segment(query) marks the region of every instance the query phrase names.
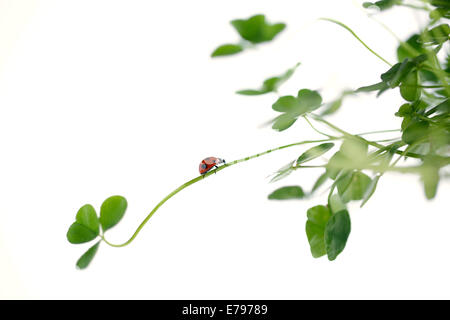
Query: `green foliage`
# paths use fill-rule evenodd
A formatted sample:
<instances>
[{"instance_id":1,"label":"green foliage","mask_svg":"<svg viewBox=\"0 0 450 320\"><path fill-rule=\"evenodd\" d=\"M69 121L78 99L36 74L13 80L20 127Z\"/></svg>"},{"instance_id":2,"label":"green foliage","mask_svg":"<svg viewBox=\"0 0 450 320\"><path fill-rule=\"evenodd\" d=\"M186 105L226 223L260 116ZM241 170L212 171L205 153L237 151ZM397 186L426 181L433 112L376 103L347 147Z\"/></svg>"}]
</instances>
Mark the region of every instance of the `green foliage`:
<instances>
[{"instance_id":1,"label":"green foliage","mask_svg":"<svg viewBox=\"0 0 450 320\"><path fill-rule=\"evenodd\" d=\"M325 107L322 108L321 116L323 116L330 115L335 113L340 109L342 105L344 100L346 97L355 94L353 93L355 92L346 90L342 92L342 93L338 98L330 102L325 104Z\"/></svg>"},{"instance_id":2,"label":"green foliage","mask_svg":"<svg viewBox=\"0 0 450 320\"><path fill-rule=\"evenodd\" d=\"M70 243L74 244L78 244L88 242L94 239L98 236L98 233L81 224L77 222L74 222L69 228L69 229L67 233L67 238Z\"/></svg>"},{"instance_id":3,"label":"green foliage","mask_svg":"<svg viewBox=\"0 0 450 320\"><path fill-rule=\"evenodd\" d=\"M418 86L419 79L418 78L418 73L417 71L413 71L408 74L404 79L401 85L400 86L400 91L401 95L405 100L410 101L415 101L419 99L421 94L421 90Z\"/></svg>"},{"instance_id":4,"label":"green foliage","mask_svg":"<svg viewBox=\"0 0 450 320\"><path fill-rule=\"evenodd\" d=\"M347 209L346 204L342 201L341 197L337 194L333 194L329 197L328 206L332 213L336 213L340 211L345 210Z\"/></svg>"},{"instance_id":5,"label":"green foliage","mask_svg":"<svg viewBox=\"0 0 450 320\"><path fill-rule=\"evenodd\" d=\"M244 50L242 46L241 45L233 44L224 44L215 49L211 55L211 57L217 57L222 56L233 55L241 52Z\"/></svg>"},{"instance_id":6,"label":"green foliage","mask_svg":"<svg viewBox=\"0 0 450 320\"><path fill-rule=\"evenodd\" d=\"M266 42L272 41L279 33L285 29L286 25L283 23L279 23L271 24L267 22L264 15L258 14L260 15L255 15L247 19L238 19L231 21L231 24L241 37L241 43L237 44L223 44L216 48L211 55L211 57L216 57L232 55L242 52L251 45L255 45Z\"/></svg>"},{"instance_id":7,"label":"green foliage","mask_svg":"<svg viewBox=\"0 0 450 320\"><path fill-rule=\"evenodd\" d=\"M417 56L417 55L426 54L426 49L423 48L421 43L420 40L420 35L418 34L413 34L413 35L409 37L406 41L400 44L397 49L397 53L398 61L403 61L408 58L413 58Z\"/></svg>"},{"instance_id":8,"label":"green foliage","mask_svg":"<svg viewBox=\"0 0 450 320\"><path fill-rule=\"evenodd\" d=\"M450 9L450 2L447 0L431 0L430 3L432 5L436 7L441 8Z\"/></svg>"},{"instance_id":9,"label":"green foliage","mask_svg":"<svg viewBox=\"0 0 450 320\"><path fill-rule=\"evenodd\" d=\"M328 177L334 180L342 169L346 164L349 161L341 151L338 151L330 158L326 166L326 173Z\"/></svg>"},{"instance_id":10,"label":"green foliage","mask_svg":"<svg viewBox=\"0 0 450 320\"><path fill-rule=\"evenodd\" d=\"M343 251L346 245L351 229L351 223L349 214L347 210L343 210L334 214L329 220L326 225L324 238L325 242L325 246L329 261L335 260L339 254Z\"/></svg>"},{"instance_id":11,"label":"green foliage","mask_svg":"<svg viewBox=\"0 0 450 320\"><path fill-rule=\"evenodd\" d=\"M378 91L378 96L388 89L392 89L400 86L400 93L405 100L410 101L415 101L419 99L421 95L421 90L419 82L419 73L423 75L423 77L429 80L435 80L435 73L422 69L425 61L426 61L426 54L419 55L413 58L409 58L410 52L416 52L415 48L405 43L405 45L401 45L397 51L398 57L405 57L402 61L394 65L380 76L382 82L367 86L361 87L355 91L358 92L365 92ZM407 47L409 51L405 51Z\"/></svg>"},{"instance_id":12,"label":"green foliage","mask_svg":"<svg viewBox=\"0 0 450 320\"><path fill-rule=\"evenodd\" d=\"M271 92L276 92L281 85L285 82L292 76L296 69L300 64L301 63L297 63L294 67L288 70L283 74L279 76L269 78L265 80L264 81L260 89L246 89L235 92L238 94L245 95L262 95Z\"/></svg>"},{"instance_id":13,"label":"green foliage","mask_svg":"<svg viewBox=\"0 0 450 320\"><path fill-rule=\"evenodd\" d=\"M256 44L273 40L279 33L285 29L286 25L283 23L279 23L271 24L267 23L264 15L259 14L243 20L242 19L238 19L231 21L232 26L233 26L242 38L252 43Z\"/></svg>"},{"instance_id":14,"label":"green foliage","mask_svg":"<svg viewBox=\"0 0 450 320\"><path fill-rule=\"evenodd\" d=\"M120 196L112 196L104 201L101 207L99 219L93 206L89 204L82 206L78 211L76 215L75 221L69 228L67 235L68 241L73 244L79 244L89 242L100 236L104 241L104 239L100 234L100 226L104 232L117 224L124 215L127 205L126 199ZM76 264L79 269L83 269L87 268L97 252L100 242L99 240L98 242L84 253L79 259Z\"/></svg>"},{"instance_id":15,"label":"green foliage","mask_svg":"<svg viewBox=\"0 0 450 320\"><path fill-rule=\"evenodd\" d=\"M303 190L300 186L285 186L287 187L282 187L272 192L268 197L268 199L273 200L284 200L297 199L301 199L305 197L305 194Z\"/></svg>"},{"instance_id":16,"label":"green foliage","mask_svg":"<svg viewBox=\"0 0 450 320\"><path fill-rule=\"evenodd\" d=\"M80 208L76 216L76 222L82 225L91 230L97 235L99 234L99 220L96 213L94 208L89 204L87 204Z\"/></svg>"},{"instance_id":17,"label":"green foliage","mask_svg":"<svg viewBox=\"0 0 450 320\"><path fill-rule=\"evenodd\" d=\"M117 224L122 218L125 213L127 206L127 202L125 198L121 196L112 196L105 200L101 206L100 215L100 221L103 231L105 231L111 228Z\"/></svg>"},{"instance_id":18,"label":"green foliage","mask_svg":"<svg viewBox=\"0 0 450 320\"><path fill-rule=\"evenodd\" d=\"M425 31L424 35L421 39L425 45L440 45L444 43L449 40L450 28L449 24L442 24Z\"/></svg>"},{"instance_id":19,"label":"green foliage","mask_svg":"<svg viewBox=\"0 0 450 320\"><path fill-rule=\"evenodd\" d=\"M340 138L343 142L340 147L323 166L327 170L316 179L311 191L311 195L330 179L332 183L330 189L328 207L318 206L309 209L306 231L313 256L318 257L327 254L330 260L334 260L344 249L350 230L350 219L345 203L352 201L361 201L362 208L373 195L380 179L386 171L395 170L400 157L408 158L413 155L424 163L420 166L410 170L414 173L418 173L423 183L426 197L430 199L435 197L440 176L440 168L450 163L450 122L449 118L450 104L449 99L450 87L447 82L450 77L450 51L442 64L436 54L449 39L450 29L447 23L435 23L449 14L449 1L430 1L435 8L429 15L433 21L421 32L412 35L398 46L397 51L398 62L380 75L380 82L351 91L344 91L340 97L323 105L321 116L326 116L334 113L342 107L345 96L365 92L377 92L377 97L387 90L398 88L400 95L405 101L394 115L402 118L401 131L401 139L394 140L388 145L371 142L359 136L349 134L332 125L313 114L313 118L323 122L344 135ZM301 89L296 96L281 96L272 105L273 110L280 113L273 121L272 128L281 132L291 127L299 117L308 115L322 106L322 99L318 92L310 89ZM296 169L307 168L304 163L322 156L335 145L331 142L327 142L311 148L300 155L295 164L291 162L278 171L272 181L277 181L289 175ZM271 78L264 81L260 89L239 91L240 94L257 95L276 91L276 84L279 78ZM384 0L362 4L366 8L377 7L381 12L404 3L400 0ZM272 193L269 198L292 198L297 187L283 187ZM367 46L349 27L333 19L324 19L335 23L348 30L370 51L385 62L387 62ZM365 169L374 171L373 179L364 173ZM391 164L392 159L397 152L398 159ZM369 145L375 149L369 151Z\"/></svg>"},{"instance_id":20,"label":"green foliage","mask_svg":"<svg viewBox=\"0 0 450 320\"><path fill-rule=\"evenodd\" d=\"M436 194L438 185L440 178L439 171L439 167L435 165L435 162L431 155L424 159L424 161L421 172L421 179L423 183L424 187L425 194L428 199L433 199Z\"/></svg>"},{"instance_id":21,"label":"green foliage","mask_svg":"<svg viewBox=\"0 0 450 320\"><path fill-rule=\"evenodd\" d=\"M299 165L303 163L307 162L321 156L334 147L334 143L324 143L317 146L313 147L309 149L299 156L299 157L296 162L298 166Z\"/></svg>"},{"instance_id":22,"label":"green foliage","mask_svg":"<svg viewBox=\"0 0 450 320\"><path fill-rule=\"evenodd\" d=\"M315 110L321 106L322 100L320 94L316 91L311 90L307 89L302 89L298 92L297 97L291 96L285 96L281 97L272 105L272 109L283 114L275 119L272 128L278 131L283 131L290 127L299 117Z\"/></svg>"},{"instance_id":23,"label":"green foliage","mask_svg":"<svg viewBox=\"0 0 450 320\"><path fill-rule=\"evenodd\" d=\"M419 121L414 121L407 126L404 130L402 135L402 139L405 143L410 144L416 143L417 141L424 140L427 138L429 130L429 124L427 121L417 120Z\"/></svg>"},{"instance_id":24,"label":"green foliage","mask_svg":"<svg viewBox=\"0 0 450 320\"><path fill-rule=\"evenodd\" d=\"M294 169L293 164L294 166L295 161L292 161L287 164L279 169L274 175L270 182L275 182L280 180L286 177L292 173Z\"/></svg>"},{"instance_id":25,"label":"green foliage","mask_svg":"<svg viewBox=\"0 0 450 320\"><path fill-rule=\"evenodd\" d=\"M344 202L348 202L352 200L362 200L368 188L371 183L371 179L365 174L359 171L355 171L347 175L337 183L337 187L339 194Z\"/></svg>"},{"instance_id":26,"label":"green foliage","mask_svg":"<svg viewBox=\"0 0 450 320\"><path fill-rule=\"evenodd\" d=\"M79 259L76 264L76 265L79 269L83 269L87 268L93 259L98 249L100 242L99 240L95 245L88 249Z\"/></svg>"},{"instance_id":27,"label":"green foliage","mask_svg":"<svg viewBox=\"0 0 450 320\"><path fill-rule=\"evenodd\" d=\"M324 173L320 175L314 184L312 188L311 193L313 193L323 185L328 179L329 178L327 172L324 172Z\"/></svg>"},{"instance_id":28,"label":"green foliage","mask_svg":"<svg viewBox=\"0 0 450 320\"><path fill-rule=\"evenodd\" d=\"M361 202L361 206L362 208L372 196L374 193L377 187L379 179L381 178L381 174L377 174L371 181L369 185L367 186L364 194L362 204Z\"/></svg>"},{"instance_id":29,"label":"green foliage","mask_svg":"<svg viewBox=\"0 0 450 320\"><path fill-rule=\"evenodd\" d=\"M343 209L335 213L330 212L329 207L318 205L307 210L306 233L310 247L311 253L314 258L318 258L327 254L330 261L335 260L338 255L344 250L351 228L350 217L347 210Z\"/></svg>"},{"instance_id":30,"label":"green foliage","mask_svg":"<svg viewBox=\"0 0 450 320\"><path fill-rule=\"evenodd\" d=\"M308 209L307 213L306 232L309 243L312 255L316 258L323 256L327 253L325 246L325 230L327 223L331 217L331 212L327 207L320 205Z\"/></svg>"},{"instance_id":31,"label":"green foliage","mask_svg":"<svg viewBox=\"0 0 450 320\"><path fill-rule=\"evenodd\" d=\"M401 4L402 1L400 0L380 0L382 1L377 1L373 3L371 2L365 2L363 3L363 7L368 8L375 6L376 7L381 11L383 11L391 8L395 5L397 4Z\"/></svg>"}]
</instances>

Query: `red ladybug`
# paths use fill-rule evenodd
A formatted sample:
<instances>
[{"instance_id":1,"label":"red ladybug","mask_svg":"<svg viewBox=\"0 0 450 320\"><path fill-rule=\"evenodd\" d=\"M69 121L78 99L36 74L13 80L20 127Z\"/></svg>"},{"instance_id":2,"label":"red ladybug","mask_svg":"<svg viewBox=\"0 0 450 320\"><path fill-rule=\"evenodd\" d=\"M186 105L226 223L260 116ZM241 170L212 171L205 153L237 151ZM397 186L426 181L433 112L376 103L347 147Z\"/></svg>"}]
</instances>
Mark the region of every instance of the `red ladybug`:
<instances>
[{"instance_id":1,"label":"red ladybug","mask_svg":"<svg viewBox=\"0 0 450 320\"><path fill-rule=\"evenodd\" d=\"M224 159L222 159L214 157L208 157L204 159L200 162L199 169L200 174L205 174L213 168L218 168L218 165L226 163Z\"/></svg>"}]
</instances>

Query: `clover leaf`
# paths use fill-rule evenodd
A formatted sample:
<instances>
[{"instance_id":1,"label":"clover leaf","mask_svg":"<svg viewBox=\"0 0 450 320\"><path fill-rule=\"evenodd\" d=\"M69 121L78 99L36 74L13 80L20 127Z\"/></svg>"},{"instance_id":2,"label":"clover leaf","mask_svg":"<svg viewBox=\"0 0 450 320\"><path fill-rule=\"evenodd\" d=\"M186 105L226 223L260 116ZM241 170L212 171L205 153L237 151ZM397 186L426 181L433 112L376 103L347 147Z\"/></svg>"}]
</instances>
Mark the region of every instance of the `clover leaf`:
<instances>
[{"instance_id":1,"label":"clover leaf","mask_svg":"<svg viewBox=\"0 0 450 320\"><path fill-rule=\"evenodd\" d=\"M327 206L319 205L308 209L307 214L306 233L310 247L311 253L314 258L320 257L326 254L325 241L325 230L327 223L331 217L331 213Z\"/></svg>"},{"instance_id":2,"label":"clover leaf","mask_svg":"<svg viewBox=\"0 0 450 320\"><path fill-rule=\"evenodd\" d=\"M264 15L259 14L251 17L247 19L238 19L231 21L232 25L243 39L255 44L270 41L274 39L279 33L285 29L286 25L283 23L279 23L271 24L267 23Z\"/></svg>"},{"instance_id":3,"label":"clover leaf","mask_svg":"<svg viewBox=\"0 0 450 320\"><path fill-rule=\"evenodd\" d=\"M281 97L272 105L272 109L278 112L282 112L283 114L276 118L272 127L274 130L282 131L290 127L297 119L300 116L313 111L320 107L322 102L322 99L320 95L317 91L306 89L301 89L298 93L297 97L291 96L285 96Z\"/></svg>"},{"instance_id":4,"label":"clover leaf","mask_svg":"<svg viewBox=\"0 0 450 320\"><path fill-rule=\"evenodd\" d=\"M230 44L230 43L221 45L215 49L211 55L211 57L218 57L232 55L239 53L249 46L271 41L282 31L285 29L286 25L283 23L279 23L271 24L266 21L266 16L259 14L246 19L238 19L231 21L231 24L242 38L241 43L235 44Z\"/></svg>"},{"instance_id":5,"label":"clover leaf","mask_svg":"<svg viewBox=\"0 0 450 320\"><path fill-rule=\"evenodd\" d=\"M112 196L104 201L101 207L99 218L93 206L89 204L82 206L78 211L76 215L75 221L69 228L67 235L68 241L73 244L79 244L89 242L100 236L102 240L106 241L100 233L100 226L104 232L111 228L119 222L123 216L127 207L127 202L125 198L120 196ZM100 241L85 252L79 259L76 264L79 269L83 269L87 267L94 257L98 249Z\"/></svg>"},{"instance_id":6,"label":"clover leaf","mask_svg":"<svg viewBox=\"0 0 450 320\"><path fill-rule=\"evenodd\" d=\"M278 189L272 192L268 197L268 199L273 200L284 200L297 199L301 199L305 197L305 194L303 190L300 186L287 186Z\"/></svg>"}]
</instances>

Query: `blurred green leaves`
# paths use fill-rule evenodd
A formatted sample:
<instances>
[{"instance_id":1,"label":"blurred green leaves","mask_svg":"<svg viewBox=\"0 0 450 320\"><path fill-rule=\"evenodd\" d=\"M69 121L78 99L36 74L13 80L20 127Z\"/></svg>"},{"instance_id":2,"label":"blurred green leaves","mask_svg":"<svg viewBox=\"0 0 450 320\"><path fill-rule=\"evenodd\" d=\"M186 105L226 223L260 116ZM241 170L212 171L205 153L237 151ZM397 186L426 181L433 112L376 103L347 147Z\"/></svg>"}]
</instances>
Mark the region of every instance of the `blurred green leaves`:
<instances>
[{"instance_id":1,"label":"blurred green leaves","mask_svg":"<svg viewBox=\"0 0 450 320\"><path fill-rule=\"evenodd\" d=\"M279 33L285 29L286 25L283 23L279 23L271 24L267 22L265 16L261 14L259 14L246 19L238 19L231 21L232 26L233 26L242 38L254 44L256 44L273 40Z\"/></svg>"},{"instance_id":2,"label":"blurred green leaves","mask_svg":"<svg viewBox=\"0 0 450 320\"><path fill-rule=\"evenodd\" d=\"M368 8L375 7L382 11L392 8L394 5L403 3L402 2L402 0L380 0L382 1L370 2L364 2L363 5L364 8Z\"/></svg>"},{"instance_id":3,"label":"blurred green leaves","mask_svg":"<svg viewBox=\"0 0 450 320\"><path fill-rule=\"evenodd\" d=\"M349 214L347 210L343 210L336 213L331 217L327 223L324 236L326 252L327 252L328 258L331 261L335 260L339 254L343 251L346 245L349 235L351 231L351 223Z\"/></svg>"},{"instance_id":4,"label":"blurred green leaves","mask_svg":"<svg viewBox=\"0 0 450 320\"><path fill-rule=\"evenodd\" d=\"M419 86L419 82L418 73L417 71L415 71L408 73L408 74L404 79L401 85L400 86L400 91L401 95L405 100L410 101L415 101L419 99L421 94L421 90Z\"/></svg>"},{"instance_id":5,"label":"blurred green leaves","mask_svg":"<svg viewBox=\"0 0 450 320\"><path fill-rule=\"evenodd\" d=\"M224 44L215 49L211 55L213 57L217 57L233 55L241 52L250 45L255 45L273 40L279 33L285 29L286 25L283 23L276 23L272 24L267 22L265 15L259 14L246 19L238 19L231 21L231 24L241 37L241 43L237 44Z\"/></svg>"},{"instance_id":6,"label":"blurred green leaves","mask_svg":"<svg viewBox=\"0 0 450 320\"><path fill-rule=\"evenodd\" d=\"M309 209L307 212L306 233L310 247L311 252L313 257L317 258L327 254L330 261L335 260L340 253L344 250L347 240L351 230L351 226L350 217L347 210L344 209L333 214L327 206L318 205Z\"/></svg>"},{"instance_id":7,"label":"blurred green leaves","mask_svg":"<svg viewBox=\"0 0 450 320\"><path fill-rule=\"evenodd\" d=\"M303 190L300 186L285 186L287 187L282 187L272 192L268 197L268 199L273 200L286 200L297 199L301 199L305 197L305 194Z\"/></svg>"},{"instance_id":8,"label":"blurred green leaves","mask_svg":"<svg viewBox=\"0 0 450 320\"><path fill-rule=\"evenodd\" d=\"M244 50L242 46L237 44L224 44L215 49L211 55L211 57L215 57L231 55L236 54Z\"/></svg>"},{"instance_id":9,"label":"blurred green leaves","mask_svg":"<svg viewBox=\"0 0 450 320\"><path fill-rule=\"evenodd\" d=\"M76 264L76 265L79 269L83 269L87 268L93 259L94 258L99 246L100 242L100 241L86 251L79 259Z\"/></svg>"},{"instance_id":10,"label":"blurred green leaves","mask_svg":"<svg viewBox=\"0 0 450 320\"><path fill-rule=\"evenodd\" d=\"M307 89L302 89L298 92L297 97L291 96L285 96L281 97L272 105L272 109L278 112L283 113L275 119L272 128L278 131L283 131L290 127L296 121L298 117L307 113L315 110L321 106L322 100L320 94L316 91L311 90Z\"/></svg>"},{"instance_id":11,"label":"blurred green leaves","mask_svg":"<svg viewBox=\"0 0 450 320\"><path fill-rule=\"evenodd\" d=\"M325 241L325 230L327 223L331 216L331 211L325 206L319 205L308 209L307 213L306 232L308 240L310 245L311 253L314 258L320 257L326 254Z\"/></svg>"},{"instance_id":12,"label":"blurred green leaves","mask_svg":"<svg viewBox=\"0 0 450 320\"><path fill-rule=\"evenodd\" d=\"M368 145L361 140L354 138L346 138L341 145L340 150L333 155L328 162L326 166L326 172L328 176L332 179L336 179L336 178L340 172L352 167L356 167L357 168L365 165L368 161L367 155L368 149Z\"/></svg>"},{"instance_id":13,"label":"blurred green leaves","mask_svg":"<svg viewBox=\"0 0 450 320\"><path fill-rule=\"evenodd\" d=\"M408 57L405 58L400 62L394 65L380 76L381 82L371 85L358 88L355 92L365 92L378 91L378 96L388 89L400 87L400 93L405 100L410 101L415 101L419 99L421 95L421 88L419 82L419 72L421 69L423 62L426 61L426 55L422 54L412 59ZM398 53L401 57L410 55L408 52L400 47ZM422 74L427 77L434 79L435 75L431 72L423 72Z\"/></svg>"},{"instance_id":14,"label":"blurred green leaves","mask_svg":"<svg viewBox=\"0 0 450 320\"><path fill-rule=\"evenodd\" d=\"M440 178L439 172L440 166L436 166L436 163L432 157L433 156L428 156L430 157L426 157L422 166L421 179L423 183L425 194L427 199L433 199L436 194L438 185Z\"/></svg>"},{"instance_id":15,"label":"blurred green leaves","mask_svg":"<svg viewBox=\"0 0 450 320\"><path fill-rule=\"evenodd\" d=\"M299 156L296 162L297 166L314 159L321 156L334 147L334 143L324 143L317 146L313 147L309 149Z\"/></svg>"},{"instance_id":16,"label":"blurred green leaves","mask_svg":"<svg viewBox=\"0 0 450 320\"><path fill-rule=\"evenodd\" d=\"M424 35L421 39L425 45L440 45L449 40L450 28L449 24L441 24L425 31Z\"/></svg>"},{"instance_id":17,"label":"blurred green leaves","mask_svg":"<svg viewBox=\"0 0 450 320\"><path fill-rule=\"evenodd\" d=\"M450 19L450 2L447 0L433 0L429 3L437 8L430 12L430 19L437 21L438 20L442 18Z\"/></svg>"},{"instance_id":18,"label":"blurred green leaves","mask_svg":"<svg viewBox=\"0 0 450 320\"><path fill-rule=\"evenodd\" d=\"M292 173L294 169L293 164L294 166L295 161L292 161L287 164L279 169L274 175L270 182L275 182L280 180L286 177Z\"/></svg>"},{"instance_id":19,"label":"blurred green leaves","mask_svg":"<svg viewBox=\"0 0 450 320\"><path fill-rule=\"evenodd\" d=\"M262 95L271 92L276 92L281 85L285 82L292 76L296 69L300 64L301 63L297 63L293 68L289 69L283 74L279 76L272 77L265 80L264 81L262 85L259 89L248 89L240 90L236 92L237 94L246 95Z\"/></svg>"},{"instance_id":20,"label":"blurred green leaves","mask_svg":"<svg viewBox=\"0 0 450 320\"><path fill-rule=\"evenodd\" d=\"M367 190L371 183L371 179L365 174L360 171L355 171L348 174L337 182L337 187L339 194L341 198L344 202L348 202L352 200L362 200Z\"/></svg>"},{"instance_id":21,"label":"blurred green leaves","mask_svg":"<svg viewBox=\"0 0 450 320\"><path fill-rule=\"evenodd\" d=\"M403 130L402 139L405 143L410 144L416 143L418 141L427 139L429 127L429 123L426 121L418 120L414 120Z\"/></svg>"}]
</instances>

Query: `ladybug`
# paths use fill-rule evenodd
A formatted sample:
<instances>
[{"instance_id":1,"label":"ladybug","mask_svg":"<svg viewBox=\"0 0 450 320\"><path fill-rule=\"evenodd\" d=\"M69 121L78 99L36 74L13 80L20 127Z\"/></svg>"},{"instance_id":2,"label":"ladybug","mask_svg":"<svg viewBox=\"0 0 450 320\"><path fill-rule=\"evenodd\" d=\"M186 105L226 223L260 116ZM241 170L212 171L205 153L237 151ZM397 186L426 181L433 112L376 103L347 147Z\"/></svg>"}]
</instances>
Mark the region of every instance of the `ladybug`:
<instances>
[{"instance_id":1,"label":"ladybug","mask_svg":"<svg viewBox=\"0 0 450 320\"><path fill-rule=\"evenodd\" d=\"M204 175L205 174L213 168L218 168L218 165L226 163L224 159L222 159L214 157L208 157L204 159L200 162L199 169L200 174Z\"/></svg>"}]
</instances>

